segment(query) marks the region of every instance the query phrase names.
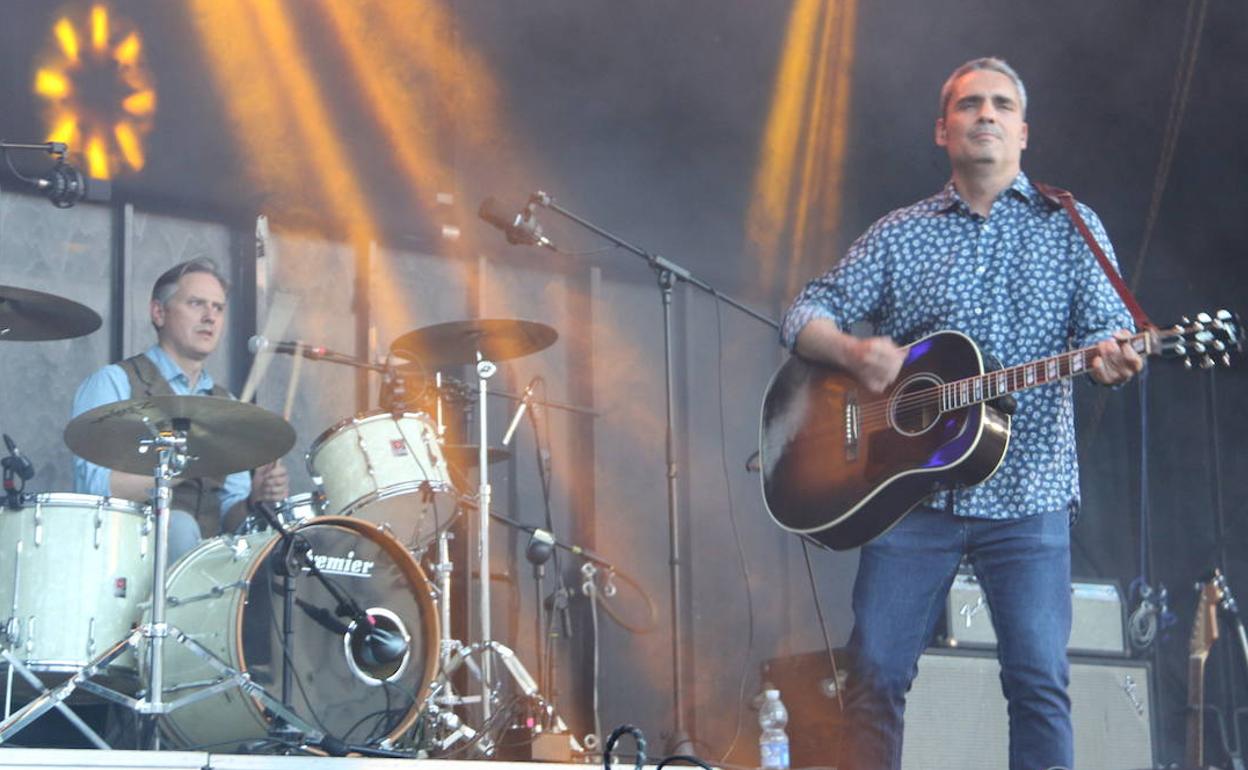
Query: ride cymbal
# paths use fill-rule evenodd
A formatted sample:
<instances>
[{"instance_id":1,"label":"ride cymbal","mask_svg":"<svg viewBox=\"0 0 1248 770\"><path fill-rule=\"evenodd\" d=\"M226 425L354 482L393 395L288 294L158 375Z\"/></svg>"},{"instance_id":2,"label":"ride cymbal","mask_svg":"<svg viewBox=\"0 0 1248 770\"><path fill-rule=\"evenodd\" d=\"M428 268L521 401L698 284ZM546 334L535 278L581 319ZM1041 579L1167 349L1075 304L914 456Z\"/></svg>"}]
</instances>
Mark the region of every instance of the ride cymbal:
<instances>
[{"instance_id":1,"label":"ride cymbal","mask_svg":"<svg viewBox=\"0 0 1248 770\"><path fill-rule=\"evenodd\" d=\"M392 343L391 352L414 363L398 367L402 373L418 373L444 366L476 363L478 353L494 362L517 358L545 349L556 341L558 334L554 328L539 322L514 319L476 319L448 322L424 327L405 333Z\"/></svg>"}]
</instances>

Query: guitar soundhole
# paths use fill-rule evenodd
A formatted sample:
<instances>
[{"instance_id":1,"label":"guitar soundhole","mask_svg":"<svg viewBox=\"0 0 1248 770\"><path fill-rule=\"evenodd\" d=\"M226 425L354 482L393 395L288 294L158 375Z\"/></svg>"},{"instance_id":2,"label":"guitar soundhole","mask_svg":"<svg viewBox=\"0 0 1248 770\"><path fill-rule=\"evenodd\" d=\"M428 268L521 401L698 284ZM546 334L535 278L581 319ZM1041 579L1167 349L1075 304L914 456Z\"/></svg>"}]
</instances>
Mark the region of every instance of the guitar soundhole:
<instances>
[{"instance_id":1,"label":"guitar soundhole","mask_svg":"<svg viewBox=\"0 0 1248 770\"><path fill-rule=\"evenodd\" d=\"M941 412L937 389L941 382L933 376L926 374L919 374L905 381L896 388L890 399L890 416L893 427L902 434L912 436L919 435L929 430L939 419Z\"/></svg>"}]
</instances>

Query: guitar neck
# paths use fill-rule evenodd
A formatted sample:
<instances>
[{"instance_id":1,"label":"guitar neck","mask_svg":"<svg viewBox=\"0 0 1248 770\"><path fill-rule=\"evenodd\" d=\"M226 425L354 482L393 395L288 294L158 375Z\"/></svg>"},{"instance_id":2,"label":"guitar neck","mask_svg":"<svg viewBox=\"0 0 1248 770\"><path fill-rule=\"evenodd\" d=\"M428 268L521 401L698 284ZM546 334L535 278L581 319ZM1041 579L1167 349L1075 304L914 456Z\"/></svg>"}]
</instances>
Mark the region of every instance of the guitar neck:
<instances>
[{"instance_id":1,"label":"guitar neck","mask_svg":"<svg viewBox=\"0 0 1248 770\"><path fill-rule=\"evenodd\" d=\"M1204 674L1206 657L1202 655L1191 655L1189 659L1188 690L1188 710L1186 726L1185 757L1184 767L1195 768L1204 768L1203 754L1204 744L1203 734Z\"/></svg>"},{"instance_id":2,"label":"guitar neck","mask_svg":"<svg viewBox=\"0 0 1248 770\"><path fill-rule=\"evenodd\" d=\"M989 401L1003 396L1086 374L1090 371L1090 364L1097 354L1096 346L1090 346L1050 357L942 384L939 388L942 409L947 411ZM1130 343L1137 352L1145 356L1155 354L1155 336L1146 330L1130 337Z\"/></svg>"}]
</instances>

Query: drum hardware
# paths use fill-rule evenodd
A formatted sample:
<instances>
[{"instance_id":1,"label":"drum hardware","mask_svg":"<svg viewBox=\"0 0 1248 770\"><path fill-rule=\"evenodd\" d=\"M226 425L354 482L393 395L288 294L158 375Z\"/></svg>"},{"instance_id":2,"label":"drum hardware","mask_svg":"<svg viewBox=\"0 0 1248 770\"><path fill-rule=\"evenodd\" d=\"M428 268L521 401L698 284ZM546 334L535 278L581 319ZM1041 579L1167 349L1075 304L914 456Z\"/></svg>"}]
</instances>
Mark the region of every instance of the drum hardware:
<instances>
[{"instance_id":1,"label":"drum hardware","mask_svg":"<svg viewBox=\"0 0 1248 770\"><path fill-rule=\"evenodd\" d=\"M29 458L22 455L13 439L7 433L2 437L10 455L0 460L0 465L3 469L3 485L6 497L6 507L12 510L19 509L21 495L24 491L26 483L35 477L35 469ZM16 483L15 478L21 482L20 487Z\"/></svg>"},{"instance_id":2,"label":"drum hardware","mask_svg":"<svg viewBox=\"0 0 1248 770\"><path fill-rule=\"evenodd\" d=\"M51 690L45 688L30 703L0 722L0 744L9 739L80 688L155 720L218 692L236 688L260 701L277 716L305 730L309 740L318 741L324 737L265 691L245 673L228 665L198 642L166 622L166 570L172 480L193 466L200 475L221 475L265 463L289 450L294 432L287 422L253 405L205 396L161 396L106 405L81 414L66 428L66 441L77 454L107 467L134 472L154 456L154 512L156 521L150 618L73 673L69 680ZM164 641L168 638L217 671L217 683L186 697L164 701ZM147 640L146 689L136 699L91 680L128 651L139 651L142 640ZM237 445L253 436L256 423L273 435L261 442L262 450ZM134 437L134 450L119 449L110 440L120 436ZM160 748L160 730L152 730L152 748ZM253 463L257 451L277 450ZM234 432L234 438L223 437L226 430ZM200 425L200 417L211 424ZM285 447L281 427L285 427ZM201 454L190 454L191 447Z\"/></svg>"}]
</instances>

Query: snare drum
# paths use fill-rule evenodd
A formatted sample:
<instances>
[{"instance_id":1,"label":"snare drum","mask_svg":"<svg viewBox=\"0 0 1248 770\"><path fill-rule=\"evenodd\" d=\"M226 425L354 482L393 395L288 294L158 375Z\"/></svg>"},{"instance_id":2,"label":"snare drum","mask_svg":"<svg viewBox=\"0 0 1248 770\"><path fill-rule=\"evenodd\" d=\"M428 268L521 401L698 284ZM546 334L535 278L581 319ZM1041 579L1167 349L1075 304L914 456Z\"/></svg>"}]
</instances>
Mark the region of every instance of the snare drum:
<instances>
[{"instance_id":1,"label":"snare drum","mask_svg":"<svg viewBox=\"0 0 1248 770\"><path fill-rule=\"evenodd\" d=\"M298 525L310 519L321 515L322 503L319 493L302 493L295 495L289 496L278 502L272 504L274 514L283 527L290 528ZM242 534L268 531L270 527L268 522L261 514L248 515Z\"/></svg>"},{"instance_id":2,"label":"snare drum","mask_svg":"<svg viewBox=\"0 0 1248 770\"><path fill-rule=\"evenodd\" d=\"M292 708L306 722L351 742L364 743L399 736L416 721L436 671L439 648L438 620L426 577L412 555L392 537L373 524L354 518L322 517L296 527L293 534L307 542L318 569L373 617L377 625L407 640L403 657L380 664L363 649L351 619L336 615L337 601L306 568L295 578L292 634L287 658L293 669ZM226 536L204 542L180 560L168 574L167 621L279 700L282 674L283 578L279 577L285 549L275 535L259 533L241 537ZM267 737L273 718L259 700L233 687L171 711L160 723L173 742L180 747L235 744ZM221 673L187 648L168 638L163 644L165 701L193 696L222 677Z\"/></svg>"},{"instance_id":3,"label":"snare drum","mask_svg":"<svg viewBox=\"0 0 1248 770\"><path fill-rule=\"evenodd\" d=\"M34 672L57 674L73 672L128 634L141 617L140 601L150 600L153 573L154 521L148 506L119 499L72 493L50 493L33 496L21 510L0 510L0 618L5 619L0 632L0 646L7 646ZM112 674L133 676L133 656L125 655L109 670Z\"/></svg>"},{"instance_id":4,"label":"snare drum","mask_svg":"<svg viewBox=\"0 0 1248 770\"><path fill-rule=\"evenodd\" d=\"M307 456L308 467L324 498L324 514L358 517L389 529L409 548L418 549L430 544L442 529L448 527L458 510L449 468L442 455L435 426L426 414L406 413L396 417L391 412L374 412L343 421L324 432L314 442Z\"/></svg>"}]
</instances>

